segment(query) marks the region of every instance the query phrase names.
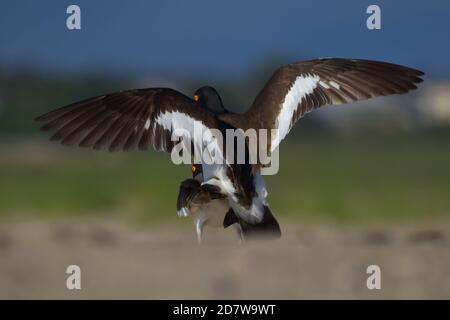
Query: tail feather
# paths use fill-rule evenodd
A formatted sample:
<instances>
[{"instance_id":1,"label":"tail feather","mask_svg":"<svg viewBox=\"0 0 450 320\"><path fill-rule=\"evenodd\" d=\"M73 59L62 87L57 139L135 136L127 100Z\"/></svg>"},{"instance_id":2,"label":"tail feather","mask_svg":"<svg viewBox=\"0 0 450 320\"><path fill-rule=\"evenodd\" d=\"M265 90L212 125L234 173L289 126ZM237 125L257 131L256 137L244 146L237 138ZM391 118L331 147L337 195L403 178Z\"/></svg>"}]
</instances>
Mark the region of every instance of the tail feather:
<instances>
[{"instance_id":1,"label":"tail feather","mask_svg":"<svg viewBox=\"0 0 450 320\"><path fill-rule=\"evenodd\" d=\"M230 208L226 214L224 219L223 224L224 228L226 228L236 223L239 223L239 219L238 218L234 212L233 209Z\"/></svg>"},{"instance_id":2,"label":"tail feather","mask_svg":"<svg viewBox=\"0 0 450 320\"><path fill-rule=\"evenodd\" d=\"M265 206L264 209L264 215L263 219L260 223L254 224L250 224L244 220L240 219L240 223L245 237L248 238L262 236L273 238L280 238L282 233L279 224L273 215L269 207Z\"/></svg>"}]
</instances>

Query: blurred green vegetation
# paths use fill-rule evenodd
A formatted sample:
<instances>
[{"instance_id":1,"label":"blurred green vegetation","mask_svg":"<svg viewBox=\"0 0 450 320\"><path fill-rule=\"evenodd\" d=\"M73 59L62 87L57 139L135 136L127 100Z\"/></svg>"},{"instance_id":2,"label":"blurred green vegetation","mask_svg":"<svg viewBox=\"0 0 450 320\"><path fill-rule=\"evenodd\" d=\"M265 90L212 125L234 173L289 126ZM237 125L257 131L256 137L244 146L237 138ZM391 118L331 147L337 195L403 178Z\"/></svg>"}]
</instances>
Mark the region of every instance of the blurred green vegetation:
<instances>
[{"instance_id":1,"label":"blurred green vegetation","mask_svg":"<svg viewBox=\"0 0 450 320\"><path fill-rule=\"evenodd\" d=\"M324 134L313 136L309 134L302 135L300 129L298 133L281 146L280 172L276 175L266 177L271 207L277 216L299 221L335 221L347 223L386 222L417 222L450 219L450 139L432 135L340 137ZM153 152L117 153L99 152L53 145L42 140L31 149L14 147L8 156L0 159L0 216L4 219L31 215L38 217L114 215L151 223L177 219L175 209L179 183L190 175L190 168L186 165L176 166L171 163L169 155Z\"/></svg>"},{"instance_id":2,"label":"blurred green vegetation","mask_svg":"<svg viewBox=\"0 0 450 320\"><path fill-rule=\"evenodd\" d=\"M269 180L272 206L291 217L323 218L347 222L382 221L417 222L450 217L450 139L441 136L429 135L386 136L381 135L376 137L360 137L342 138L331 136L325 136L321 138L299 138L300 141L290 141L288 145L281 149L280 171L278 175Z\"/></svg>"},{"instance_id":3,"label":"blurred green vegetation","mask_svg":"<svg viewBox=\"0 0 450 320\"><path fill-rule=\"evenodd\" d=\"M130 82L129 78L125 77L98 75L94 74L83 76L76 76L70 77L56 74L43 76L31 70L23 70L12 73L5 73L0 71L0 137L11 137L37 134L36 126L33 120L36 116L55 108L63 106L75 101L109 92L120 90L130 86Z\"/></svg>"}]
</instances>

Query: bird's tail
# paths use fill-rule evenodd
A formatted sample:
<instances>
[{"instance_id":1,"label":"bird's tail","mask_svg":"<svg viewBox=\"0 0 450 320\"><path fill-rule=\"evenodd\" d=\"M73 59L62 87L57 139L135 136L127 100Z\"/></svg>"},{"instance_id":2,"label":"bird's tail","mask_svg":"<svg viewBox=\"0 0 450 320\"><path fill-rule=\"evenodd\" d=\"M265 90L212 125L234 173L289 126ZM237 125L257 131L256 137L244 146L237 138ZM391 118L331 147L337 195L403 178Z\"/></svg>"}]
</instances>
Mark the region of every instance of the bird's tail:
<instances>
[{"instance_id":1,"label":"bird's tail","mask_svg":"<svg viewBox=\"0 0 450 320\"><path fill-rule=\"evenodd\" d=\"M269 207L264 205L264 214L263 218L261 222L255 224L251 224L247 222L235 215L231 208L227 214L224 222L224 228L234 223L239 223L242 229L243 234L246 239L257 237L280 238L282 233L279 224L273 215Z\"/></svg>"}]
</instances>

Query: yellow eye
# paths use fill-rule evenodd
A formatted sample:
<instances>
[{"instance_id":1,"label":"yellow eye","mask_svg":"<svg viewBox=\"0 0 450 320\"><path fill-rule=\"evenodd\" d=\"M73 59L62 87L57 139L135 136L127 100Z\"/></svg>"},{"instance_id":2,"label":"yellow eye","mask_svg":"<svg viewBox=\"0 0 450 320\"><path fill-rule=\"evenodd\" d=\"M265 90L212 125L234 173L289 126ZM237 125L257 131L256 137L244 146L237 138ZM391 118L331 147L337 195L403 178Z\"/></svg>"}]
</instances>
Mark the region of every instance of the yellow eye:
<instances>
[{"instance_id":1,"label":"yellow eye","mask_svg":"<svg viewBox=\"0 0 450 320\"><path fill-rule=\"evenodd\" d=\"M194 95L193 99L194 97L194 101L196 101L196 103L199 99L199 96L198 95Z\"/></svg>"},{"instance_id":2,"label":"yellow eye","mask_svg":"<svg viewBox=\"0 0 450 320\"><path fill-rule=\"evenodd\" d=\"M195 165L192 165L191 169L192 173L195 173L197 169Z\"/></svg>"}]
</instances>

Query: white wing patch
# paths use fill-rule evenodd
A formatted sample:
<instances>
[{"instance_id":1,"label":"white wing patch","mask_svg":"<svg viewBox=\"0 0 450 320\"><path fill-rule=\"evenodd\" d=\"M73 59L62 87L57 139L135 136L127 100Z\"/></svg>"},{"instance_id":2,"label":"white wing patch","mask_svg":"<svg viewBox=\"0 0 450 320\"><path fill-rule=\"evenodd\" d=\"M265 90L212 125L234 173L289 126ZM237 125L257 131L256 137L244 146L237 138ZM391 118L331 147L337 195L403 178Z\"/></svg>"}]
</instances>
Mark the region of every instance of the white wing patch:
<instances>
[{"instance_id":1,"label":"white wing patch","mask_svg":"<svg viewBox=\"0 0 450 320\"><path fill-rule=\"evenodd\" d=\"M295 111L296 111L301 101L306 95L311 94L319 82L323 86L329 86L321 81L320 80L320 76L313 74L307 74L298 76L286 95L279 114L276 120L277 135L272 139L271 150L272 151L277 147L279 143L289 132L291 128L290 124Z\"/></svg>"},{"instance_id":2,"label":"white wing patch","mask_svg":"<svg viewBox=\"0 0 450 320\"><path fill-rule=\"evenodd\" d=\"M330 89L330 86L326 83L322 81L319 81L320 86L321 86L326 89Z\"/></svg>"},{"instance_id":3,"label":"white wing patch","mask_svg":"<svg viewBox=\"0 0 450 320\"><path fill-rule=\"evenodd\" d=\"M331 80L329 83L331 86L338 90L340 89L340 85L334 81Z\"/></svg>"},{"instance_id":4,"label":"white wing patch","mask_svg":"<svg viewBox=\"0 0 450 320\"><path fill-rule=\"evenodd\" d=\"M199 157L204 157L200 160L205 160L205 157L210 157L209 160L213 161L210 159L215 157L211 155L211 150L217 151L218 154L214 153L216 157L222 157L221 149L210 129L202 123L202 122L191 117L185 113L177 111L162 112L156 117L155 122L162 127L172 133L172 136L187 138L189 142L193 140L195 151Z\"/></svg>"},{"instance_id":5,"label":"white wing patch","mask_svg":"<svg viewBox=\"0 0 450 320\"><path fill-rule=\"evenodd\" d=\"M204 181L203 183L208 184L214 185L220 188L222 193L227 195L233 200L237 201L235 194L236 191L232 182L227 175L228 166L221 164L202 164Z\"/></svg>"},{"instance_id":6,"label":"white wing patch","mask_svg":"<svg viewBox=\"0 0 450 320\"><path fill-rule=\"evenodd\" d=\"M199 121L194 119L188 115L184 113L176 111L171 112L164 112L159 114L155 121L165 129L172 131L178 129L178 128L183 129L190 131L193 131L194 123L197 122L202 126L204 125Z\"/></svg>"},{"instance_id":7,"label":"white wing patch","mask_svg":"<svg viewBox=\"0 0 450 320\"><path fill-rule=\"evenodd\" d=\"M150 119L147 119L145 123L145 127L144 125L145 130L148 130L150 126L151 122L150 123Z\"/></svg>"}]
</instances>

